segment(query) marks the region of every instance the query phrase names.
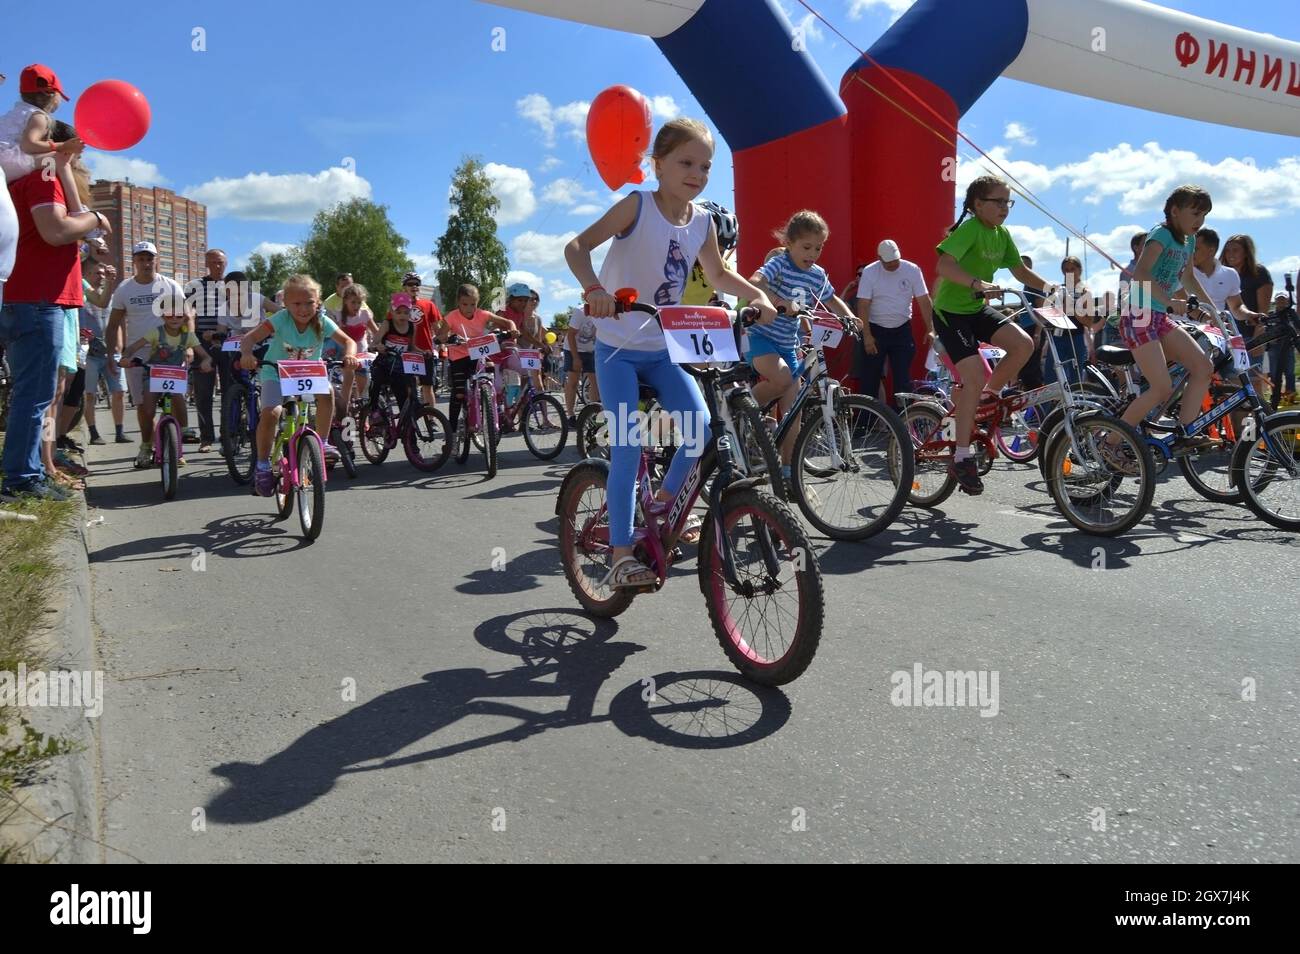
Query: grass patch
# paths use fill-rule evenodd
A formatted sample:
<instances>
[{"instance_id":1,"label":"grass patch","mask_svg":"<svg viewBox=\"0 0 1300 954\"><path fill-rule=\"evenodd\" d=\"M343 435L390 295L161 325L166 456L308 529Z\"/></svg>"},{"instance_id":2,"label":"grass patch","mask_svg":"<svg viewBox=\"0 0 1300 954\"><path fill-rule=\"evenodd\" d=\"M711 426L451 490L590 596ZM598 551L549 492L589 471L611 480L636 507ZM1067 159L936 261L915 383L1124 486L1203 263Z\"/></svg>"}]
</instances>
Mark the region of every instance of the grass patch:
<instances>
[{"instance_id":1,"label":"grass patch","mask_svg":"<svg viewBox=\"0 0 1300 954\"><path fill-rule=\"evenodd\" d=\"M0 671L16 673L21 662L30 670L47 668L47 661L39 650L34 637L42 625L61 572L52 555L54 542L66 529L77 511L75 501L57 502L35 501L1 507L6 512L28 514L37 518L34 522L0 520L0 641ZM38 732L22 716L19 706L0 706L0 803L18 786L32 782L52 759L75 749L69 741ZM0 863L30 860L21 846L13 846L3 835L4 824L12 817L11 811L0 811Z\"/></svg>"}]
</instances>

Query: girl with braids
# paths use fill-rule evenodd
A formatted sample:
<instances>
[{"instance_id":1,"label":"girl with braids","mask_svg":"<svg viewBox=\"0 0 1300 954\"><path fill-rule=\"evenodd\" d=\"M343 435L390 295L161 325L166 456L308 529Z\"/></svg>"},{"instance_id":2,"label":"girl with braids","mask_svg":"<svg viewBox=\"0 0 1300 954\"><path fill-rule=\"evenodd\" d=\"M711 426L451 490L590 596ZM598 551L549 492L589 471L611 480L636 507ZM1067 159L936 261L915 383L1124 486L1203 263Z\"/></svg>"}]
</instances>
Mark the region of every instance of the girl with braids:
<instances>
[{"instance_id":1,"label":"girl with braids","mask_svg":"<svg viewBox=\"0 0 1300 954\"><path fill-rule=\"evenodd\" d=\"M935 334L956 367L964 386L956 391L954 416L958 444L950 470L962 491L975 496L984 490L968 443L979 403L996 400L1005 386L1014 380L1034 350L1030 337L1011 320L988 305L986 299L998 295L999 289L991 280L999 269L1006 268L1027 287L1043 289L1050 298L1054 287L1024 264L1013 240L1004 223L1013 204L1008 183L996 176L981 176L969 184L960 217L937 248L939 280L934 298ZM978 351L982 340L1007 352L989 376Z\"/></svg>"}]
</instances>

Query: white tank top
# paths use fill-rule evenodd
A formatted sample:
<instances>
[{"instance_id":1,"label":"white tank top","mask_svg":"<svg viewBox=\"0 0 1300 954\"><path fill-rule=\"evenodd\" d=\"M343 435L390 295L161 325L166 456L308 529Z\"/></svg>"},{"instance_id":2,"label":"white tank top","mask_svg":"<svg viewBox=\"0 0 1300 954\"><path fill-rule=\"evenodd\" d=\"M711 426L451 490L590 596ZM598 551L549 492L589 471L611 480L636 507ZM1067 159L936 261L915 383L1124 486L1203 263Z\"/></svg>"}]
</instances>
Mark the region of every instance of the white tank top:
<instances>
[{"instance_id":1,"label":"white tank top","mask_svg":"<svg viewBox=\"0 0 1300 954\"><path fill-rule=\"evenodd\" d=\"M640 302L657 306L678 304L686 287L691 269L708 234L711 218L692 204L692 215L687 224L679 226L668 222L659 210L651 191L637 191L638 213L631 229L623 237L615 236L599 275L602 286L612 294L622 288L636 288ZM596 319L598 341L607 345L634 351L665 351L663 335L653 318L643 313L632 312L614 319Z\"/></svg>"},{"instance_id":2,"label":"white tank top","mask_svg":"<svg viewBox=\"0 0 1300 954\"><path fill-rule=\"evenodd\" d=\"M26 127L29 119L33 114L41 111L38 107L19 100L11 110L0 116L0 142L5 142L17 144L23 131Z\"/></svg>"},{"instance_id":3,"label":"white tank top","mask_svg":"<svg viewBox=\"0 0 1300 954\"><path fill-rule=\"evenodd\" d=\"M18 143L31 115L42 111L37 107L19 100L10 111L0 116L0 166L7 182L13 182L35 170L38 164L37 157L23 153Z\"/></svg>"}]
</instances>

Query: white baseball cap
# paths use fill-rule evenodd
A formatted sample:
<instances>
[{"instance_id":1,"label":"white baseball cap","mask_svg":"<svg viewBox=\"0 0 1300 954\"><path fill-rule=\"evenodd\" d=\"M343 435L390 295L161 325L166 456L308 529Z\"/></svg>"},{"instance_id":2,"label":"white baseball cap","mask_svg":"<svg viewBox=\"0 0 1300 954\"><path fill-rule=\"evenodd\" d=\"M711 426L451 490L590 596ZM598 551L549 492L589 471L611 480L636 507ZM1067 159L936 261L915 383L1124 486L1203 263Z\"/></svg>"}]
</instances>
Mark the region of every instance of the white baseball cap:
<instances>
[{"instance_id":1,"label":"white baseball cap","mask_svg":"<svg viewBox=\"0 0 1300 954\"><path fill-rule=\"evenodd\" d=\"M148 241L142 241L134 244L132 251L132 255L146 253L157 256L157 250L154 244Z\"/></svg>"},{"instance_id":2,"label":"white baseball cap","mask_svg":"<svg viewBox=\"0 0 1300 954\"><path fill-rule=\"evenodd\" d=\"M881 242L878 247L878 255L881 261L887 263L899 260L901 257L899 246L891 239L886 239Z\"/></svg>"}]
</instances>

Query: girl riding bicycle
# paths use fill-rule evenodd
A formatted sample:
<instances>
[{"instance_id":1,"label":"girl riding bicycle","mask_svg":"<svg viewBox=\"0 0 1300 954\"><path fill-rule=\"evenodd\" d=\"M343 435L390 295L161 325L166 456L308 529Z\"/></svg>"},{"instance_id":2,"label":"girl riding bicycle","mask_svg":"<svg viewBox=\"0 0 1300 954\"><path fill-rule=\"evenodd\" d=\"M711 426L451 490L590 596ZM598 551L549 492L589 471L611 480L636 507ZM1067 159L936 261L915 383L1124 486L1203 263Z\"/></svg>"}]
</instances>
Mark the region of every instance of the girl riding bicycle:
<instances>
[{"instance_id":1,"label":"girl riding bicycle","mask_svg":"<svg viewBox=\"0 0 1300 954\"><path fill-rule=\"evenodd\" d=\"M981 176L969 184L960 217L938 247L938 281L934 301L935 334L956 368L964 387L956 391L954 416L956 448L949 470L965 493L978 496L984 490L969 441L979 403L996 400L1004 387L1014 380L1033 352L1033 341L1016 323L991 307L985 298L998 295L998 287L991 282L997 270L1006 268L1027 287L1043 289L1049 298L1055 288L1025 265L1004 223L1013 204L1008 184L997 176ZM1007 353L990 375L979 352L980 341L992 344Z\"/></svg>"},{"instance_id":2,"label":"girl riding bicycle","mask_svg":"<svg viewBox=\"0 0 1300 954\"><path fill-rule=\"evenodd\" d=\"M408 387L407 376L402 367L402 353L415 350L414 339L415 328L411 314L412 300L409 295L400 292L393 294L391 302L391 316L378 326L375 342L380 355L373 363L369 402L369 410L373 411L377 407L380 396L385 388L390 388L400 408L406 404Z\"/></svg>"},{"instance_id":3,"label":"girl riding bicycle","mask_svg":"<svg viewBox=\"0 0 1300 954\"><path fill-rule=\"evenodd\" d=\"M356 353L360 354L369 351L369 342L379 338L379 329L374 320L373 314L366 303L368 292L364 286L354 283L343 288L337 323L356 343ZM362 366L355 369L345 367L342 378L342 388L343 406L335 410L341 417L346 416L354 393L354 381L356 393L365 394L368 389L368 373ZM323 354L327 357L338 357L330 352L342 350L331 340L326 345Z\"/></svg>"},{"instance_id":4,"label":"girl riding bicycle","mask_svg":"<svg viewBox=\"0 0 1300 954\"><path fill-rule=\"evenodd\" d=\"M466 340L499 330L517 335L517 329L513 321L495 315L478 307L480 298L479 289L473 284L462 284L457 293L457 306L434 325L434 332L440 342L445 342L449 336L455 335ZM463 342L448 347L450 385L449 422L450 432L454 435L457 430L459 417L464 400L466 382L475 369L476 362L469 355L468 349Z\"/></svg>"},{"instance_id":5,"label":"girl riding bicycle","mask_svg":"<svg viewBox=\"0 0 1300 954\"><path fill-rule=\"evenodd\" d=\"M709 416L701 392L686 372L671 362L659 325L649 315L630 313L616 318L616 301L611 291L634 288L640 301L660 307L679 303L693 262L698 259L710 283L719 290L749 299L760 311L759 322L770 323L776 314L764 292L724 267L712 218L692 203L707 185L713 157L713 138L706 125L696 120L681 118L665 124L656 136L651 155L658 187L655 192L638 191L622 199L565 247L566 262L583 287L588 311L597 321L596 372L602 398L610 416L610 470L606 491L612 564L604 584L619 589L638 589L655 583L656 574L632 555L635 492L641 449L616 422L634 421L641 381L656 389L661 406L678 420L698 422L687 429L656 498L667 501L677 494L691 465L702 454ZM591 251L613 239L598 279L591 263Z\"/></svg>"},{"instance_id":6,"label":"girl riding bicycle","mask_svg":"<svg viewBox=\"0 0 1300 954\"><path fill-rule=\"evenodd\" d=\"M1179 430L1171 448L1175 453L1194 450L1210 442L1204 434L1189 438L1183 428L1199 416L1214 373L1212 364L1191 336L1172 322L1167 315L1186 315L1188 302L1171 297L1180 285L1206 303L1213 301L1199 282L1193 260L1196 236L1213 204L1209 193L1194 185L1183 185L1172 192L1164 206L1165 221L1150 232L1137 260L1131 290L1132 306L1121 319L1120 333L1150 387L1133 401L1121 416L1124 421L1136 427L1157 406L1168 399L1173 389L1167 363L1178 362L1188 373L1186 392L1180 403Z\"/></svg>"},{"instance_id":7,"label":"girl riding bicycle","mask_svg":"<svg viewBox=\"0 0 1300 954\"><path fill-rule=\"evenodd\" d=\"M779 394L779 407L783 414L789 410L799 390L795 376L800 366L797 348L802 323L812 330L807 320L797 317L794 312L820 304L836 314L862 325L845 303L837 296L825 270L816 264L829 237L829 229L824 219L815 211L803 210L794 214L776 236L782 244L779 254L771 257L750 277L756 288L771 292L774 306L786 309L790 314L780 316L771 324L750 329L750 363L765 380L753 390L761 408ZM788 480L791 476L790 457L798 432L797 422L789 431L780 448L783 474Z\"/></svg>"},{"instance_id":8,"label":"girl riding bicycle","mask_svg":"<svg viewBox=\"0 0 1300 954\"><path fill-rule=\"evenodd\" d=\"M286 281L283 290L285 307L240 339L241 367L250 371L257 369L259 361L251 352L263 339L272 338L264 361L298 360L320 361L325 340L332 339L343 348L344 369L356 368L355 341L321 310L320 284L306 274L295 274ZM269 460L283 399L277 370L265 363L259 373L262 405L256 436L258 458L253 482L254 492L262 496L271 496L275 491L275 479ZM333 417L333 393L327 392L315 395L317 434L328 435ZM338 459L338 451L328 442L324 446L327 459Z\"/></svg>"}]
</instances>

